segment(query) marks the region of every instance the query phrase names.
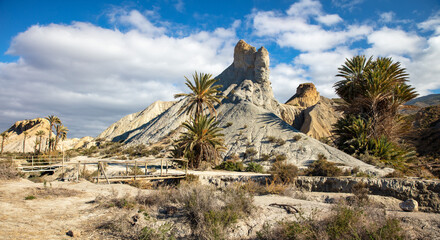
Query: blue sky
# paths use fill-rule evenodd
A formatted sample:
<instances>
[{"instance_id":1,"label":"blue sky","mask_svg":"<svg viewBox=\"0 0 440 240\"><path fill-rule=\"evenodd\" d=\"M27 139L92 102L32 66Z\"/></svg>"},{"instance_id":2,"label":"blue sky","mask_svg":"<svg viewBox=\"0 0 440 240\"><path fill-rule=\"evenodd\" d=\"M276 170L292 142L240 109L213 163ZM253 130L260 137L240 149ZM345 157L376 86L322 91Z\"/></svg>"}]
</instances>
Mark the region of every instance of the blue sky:
<instances>
[{"instance_id":1,"label":"blue sky","mask_svg":"<svg viewBox=\"0 0 440 240\"><path fill-rule=\"evenodd\" d=\"M156 100L172 100L173 94L186 91L183 76L188 76L196 70L216 75L232 63L233 47L240 38L256 47L265 46L269 51L271 59L271 80L275 96L282 103L295 93L297 85L304 82L313 82L321 94L328 97L335 97L332 86L338 79L334 76L345 58L360 54L391 57L406 67L410 77L410 82L421 95L440 92L440 3L436 0L403 1L391 0L331 0L269 1L265 0L243 1L199 1L179 0L157 1L92 1L80 0L70 1L0 0L0 103L0 131L4 131L16 121L51 115L58 115L70 129L69 137L95 136L123 116L143 109Z\"/></svg>"}]
</instances>

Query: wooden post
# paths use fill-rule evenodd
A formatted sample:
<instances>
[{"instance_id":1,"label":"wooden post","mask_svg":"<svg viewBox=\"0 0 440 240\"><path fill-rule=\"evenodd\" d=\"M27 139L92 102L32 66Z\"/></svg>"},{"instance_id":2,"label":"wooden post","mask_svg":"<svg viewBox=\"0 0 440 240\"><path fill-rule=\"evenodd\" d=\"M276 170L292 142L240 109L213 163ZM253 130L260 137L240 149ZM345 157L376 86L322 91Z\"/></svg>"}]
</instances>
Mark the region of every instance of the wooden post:
<instances>
[{"instance_id":1,"label":"wooden post","mask_svg":"<svg viewBox=\"0 0 440 240\"><path fill-rule=\"evenodd\" d=\"M64 181L65 172L64 165L65 160L64 157L64 153L63 151L62 165L62 180Z\"/></svg>"},{"instance_id":2,"label":"wooden post","mask_svg":"<svg viewBox=\"0 0 440 240\"><path fill-rule=\"evenodd\" d=\"M168 159L164 160L166 161L166 174L168 174Z\"/></svg>"},{"instance_id":3,"label":"wooden post","mask_svg":"<svg viewBox=\"0 0 440 240\"><path fill-rule=\"evenodd\" d=\"M163 174L163 159L161 159L161 165L160 176L164 175Z\"/></svg>"},{"instance_id":4,"label":"wooden post","mask_svg":"<svg viewBox=\"0 0 440 240\"><path fill-rule=\"evenodd\" d=\"M148 165L146 161L145 164L145 175L148 175Z\"/></svg>"},{"instance_id":5,"label":"wooden post","mask_svg":"<svg viewBox=\"0 0 440 240\"><path fill-rule=\"evenodd\" d=\"M100 163L98 160L97 171L97 185L99 183L100 171L100 164L98 163Z\"/></svg>"},{"instance_id":6,"label":"wooden post","mask_svg":"<svg viewBox=\"0 0 440 240\"><path fill-rule=\"evenodd\" d=\"M101 170L108 184L110 184L109 180L106 175L105 170L102 164L101 166Z\"/></svg>"},{"instance_id":7,"label":"wooden post","mask_svg":"<svg viewBox=\"0 0 440 240\"><path fill-rule=\"evenodd\" d=\"M134 172L134 180L136 180L137 170L137 162L135 159Z\"/></svg>"},{"instance_id":8,"label":"wooden post","mask_svg":"<svg viewBox=\"0 0 440 240\"><path fill-rule=\"evenodd\" d=\"M79 181L80 169L80 161L78 161L77 166L77 183Z\"/></svg>"}]
</instances>

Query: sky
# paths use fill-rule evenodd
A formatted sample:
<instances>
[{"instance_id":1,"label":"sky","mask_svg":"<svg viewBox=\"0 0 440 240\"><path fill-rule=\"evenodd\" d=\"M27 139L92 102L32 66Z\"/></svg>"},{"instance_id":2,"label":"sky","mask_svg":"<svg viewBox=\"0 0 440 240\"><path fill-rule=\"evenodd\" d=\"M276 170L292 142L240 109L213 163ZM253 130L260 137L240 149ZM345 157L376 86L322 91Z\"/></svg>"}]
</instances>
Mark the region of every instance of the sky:
<instances>
[{"instance_id":1,"label":"sky","mask_svg":"<svg viewBox=\"0 0 440 240\"><path fill-rule=\"evenodd\" d=\"M409 74L409 84L415 87L420 96L440 92L440 2L436 0L313 0L281 1L261 0L246 1L144 0L131 1L75 0L0 0L0 133L6 130L16 121L52 115L58 116L69 129L68 137L96 136L110 125L126 115L142 110L157 100L172 100L175 93L188 92L184 84L184 76L191 77L194 71L210 73L216 76L232 63L234 46L241 39L258 48L263 46L268 49L270 56L270 78L276 99L283 103L295 93L298 85L307 82L313 82L322 96L336 97L332 85L339 80L335 75L346 59L360 54L377 57L392 57L394 61L399 61Z\"/></svg>"}]
</instances>

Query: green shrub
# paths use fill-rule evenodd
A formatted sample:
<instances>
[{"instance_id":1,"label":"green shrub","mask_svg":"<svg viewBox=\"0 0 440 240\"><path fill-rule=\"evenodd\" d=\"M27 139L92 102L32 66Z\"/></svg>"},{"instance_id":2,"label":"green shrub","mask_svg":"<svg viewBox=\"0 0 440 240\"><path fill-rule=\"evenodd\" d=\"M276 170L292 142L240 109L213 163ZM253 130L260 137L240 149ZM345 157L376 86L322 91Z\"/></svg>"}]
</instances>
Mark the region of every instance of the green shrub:
<instances>
[{"instance_id":1,"label":"green shrub","mask_svg":"<svg viewBox=\"0 0 440 240\"><path fill-rule=\"evenodd\" d=\"M288 157L284 154L279 154L275 157L275 161L278 162L285 161L287 158Z\"/></svg>"},{"instance_id":2,"label":"green shrub","mask_svg":"<svg viewBox=\"0 0 440 240\"><path fill-rule=\"evenodd\" d=\"M247 172L252 172L263 173L264 171L263 167L259 164L251 162L252 163L249 163L245 170Z\"/></svg>"},{"instance_id":3,"label":"green shrub","mask_svg":"<svg viewBox=\"0 0 440 240\"><path fill-rule=\"evenodd\" d=\"M324 155L320 154L318 156L318 160L309 165L308 169L306 170L305 174L311 176L326 176L330 177L341 176L343 172L342 171L342 170L337 167L336 164L327 161Z\"/></svg>"},{"instance_id":4,"label":"green shrub","mask_svg":"<svg viewBox=\"0 0 440 240\"><path fill-rule=\"evenodd\" d=\"M298 169L295 165L282 162L275 162L272 166L270 170L271 175L274 182L285 183L293 183L295 179L298 175Z\"/></svg>"},{"instance_id":5,"label":"green shrub","mask_svg":"<svg viewBox=\"0 0 440 240\"><path fill-rule=\"evenodd\" d=\"M235 171L243 171L244 169L243 163L241 162L228 161L224 161L219 165L214 168L220 170Z\"/></svg>"},{"instance_id":6,"label":"green shrub","mask_svg":"<svg viewBox=\"0 0 440 240\"><path fill-rule=\"evenodd\" d=\"M227 122L225 126L225 128L227 128L233 125L233 122Z\"/></svg>"},{"instance_id":7,"label":"green shrub","mask_svg":"<svg viewBox=\"0 0 440 240\"><path fill-rule=\"evenodd\" d=\"M29 195L25 197L25 200L32 200L36 199L36 197L32 195Z\"/></svg>"},{"instance_id":8,"label":"green shrub","mask_svg":"<svg viewBox=\"0 0 440 240\"><path fill-rule=\"evenodd\" d=\"M266 154L262 154L261 157L261 161L269 161L270 159L270 155Z\"/></svg>"},{"instance_id":9,"label":"green shrub","mask_svg":"<svg viewBox=\"0 0 440 240\"><path fill-rule=\"evenodd\" d=\"M252 160L254 156L258 154L258 151L254 148L247 148L244 154L244 158L246 159L250 159Z\"/></svg>"}]
</instances>

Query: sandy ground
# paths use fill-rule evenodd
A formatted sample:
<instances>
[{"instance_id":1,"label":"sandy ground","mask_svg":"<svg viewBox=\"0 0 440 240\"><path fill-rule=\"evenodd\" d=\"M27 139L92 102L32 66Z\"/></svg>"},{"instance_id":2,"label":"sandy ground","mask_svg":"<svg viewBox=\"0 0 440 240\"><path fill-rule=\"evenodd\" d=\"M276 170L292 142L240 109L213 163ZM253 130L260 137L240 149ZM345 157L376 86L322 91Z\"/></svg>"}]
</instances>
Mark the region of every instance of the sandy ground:
<instances>
[{"instance_id":1,"label":"sandy ground","mask_svg":"<svg viewBox=\"0 0 440 240\"><path fill-rule=\"evenodd\" d=\"M21 179L12 181L0 181L0 239L70 239L65 233L70 230L82 233L77 239L101 239L102 237L95 233L93 227L96 219L106 219L113 210L100 208L92 201L99 195L110 195L116 192L120 197L126 194L135 195L140 191L154 191L152 190L141 190L125 184L95 184L83 180L79 182L66 182L54 181L45 185L41 183L35 183L28 180ZM288 214L286 210L268 205L273 203L282 204L288 204L294 206L307 214L317 214L324 217L331 209L333 204L325 203L326 199L344 197L350 194L336 193L294 192L288 196L268 195L255 197L254 200L260 214L266 216L248 220L246 224L250 226L260 226L263 220L272 222L295 219L294 214ZM416 219L419 225L428 224L430 228L440 229L440 214L418 212L414 213L401 212L398 206L399 200L393 198L377 196L372 196L373 200L384 204L388 214L409 219L411 224L415 223L410 219ZM46 188L57 189L61 188L74 196L38 196L38 191ZM433 233L430 239L440 239L440 230ZM29 200L24 199L33 194L37 199ZM436 226L432 226L433 221L439 224ZM224 172L214 171L218 173L224 176Z\"/></svg>"}]
</instances>

